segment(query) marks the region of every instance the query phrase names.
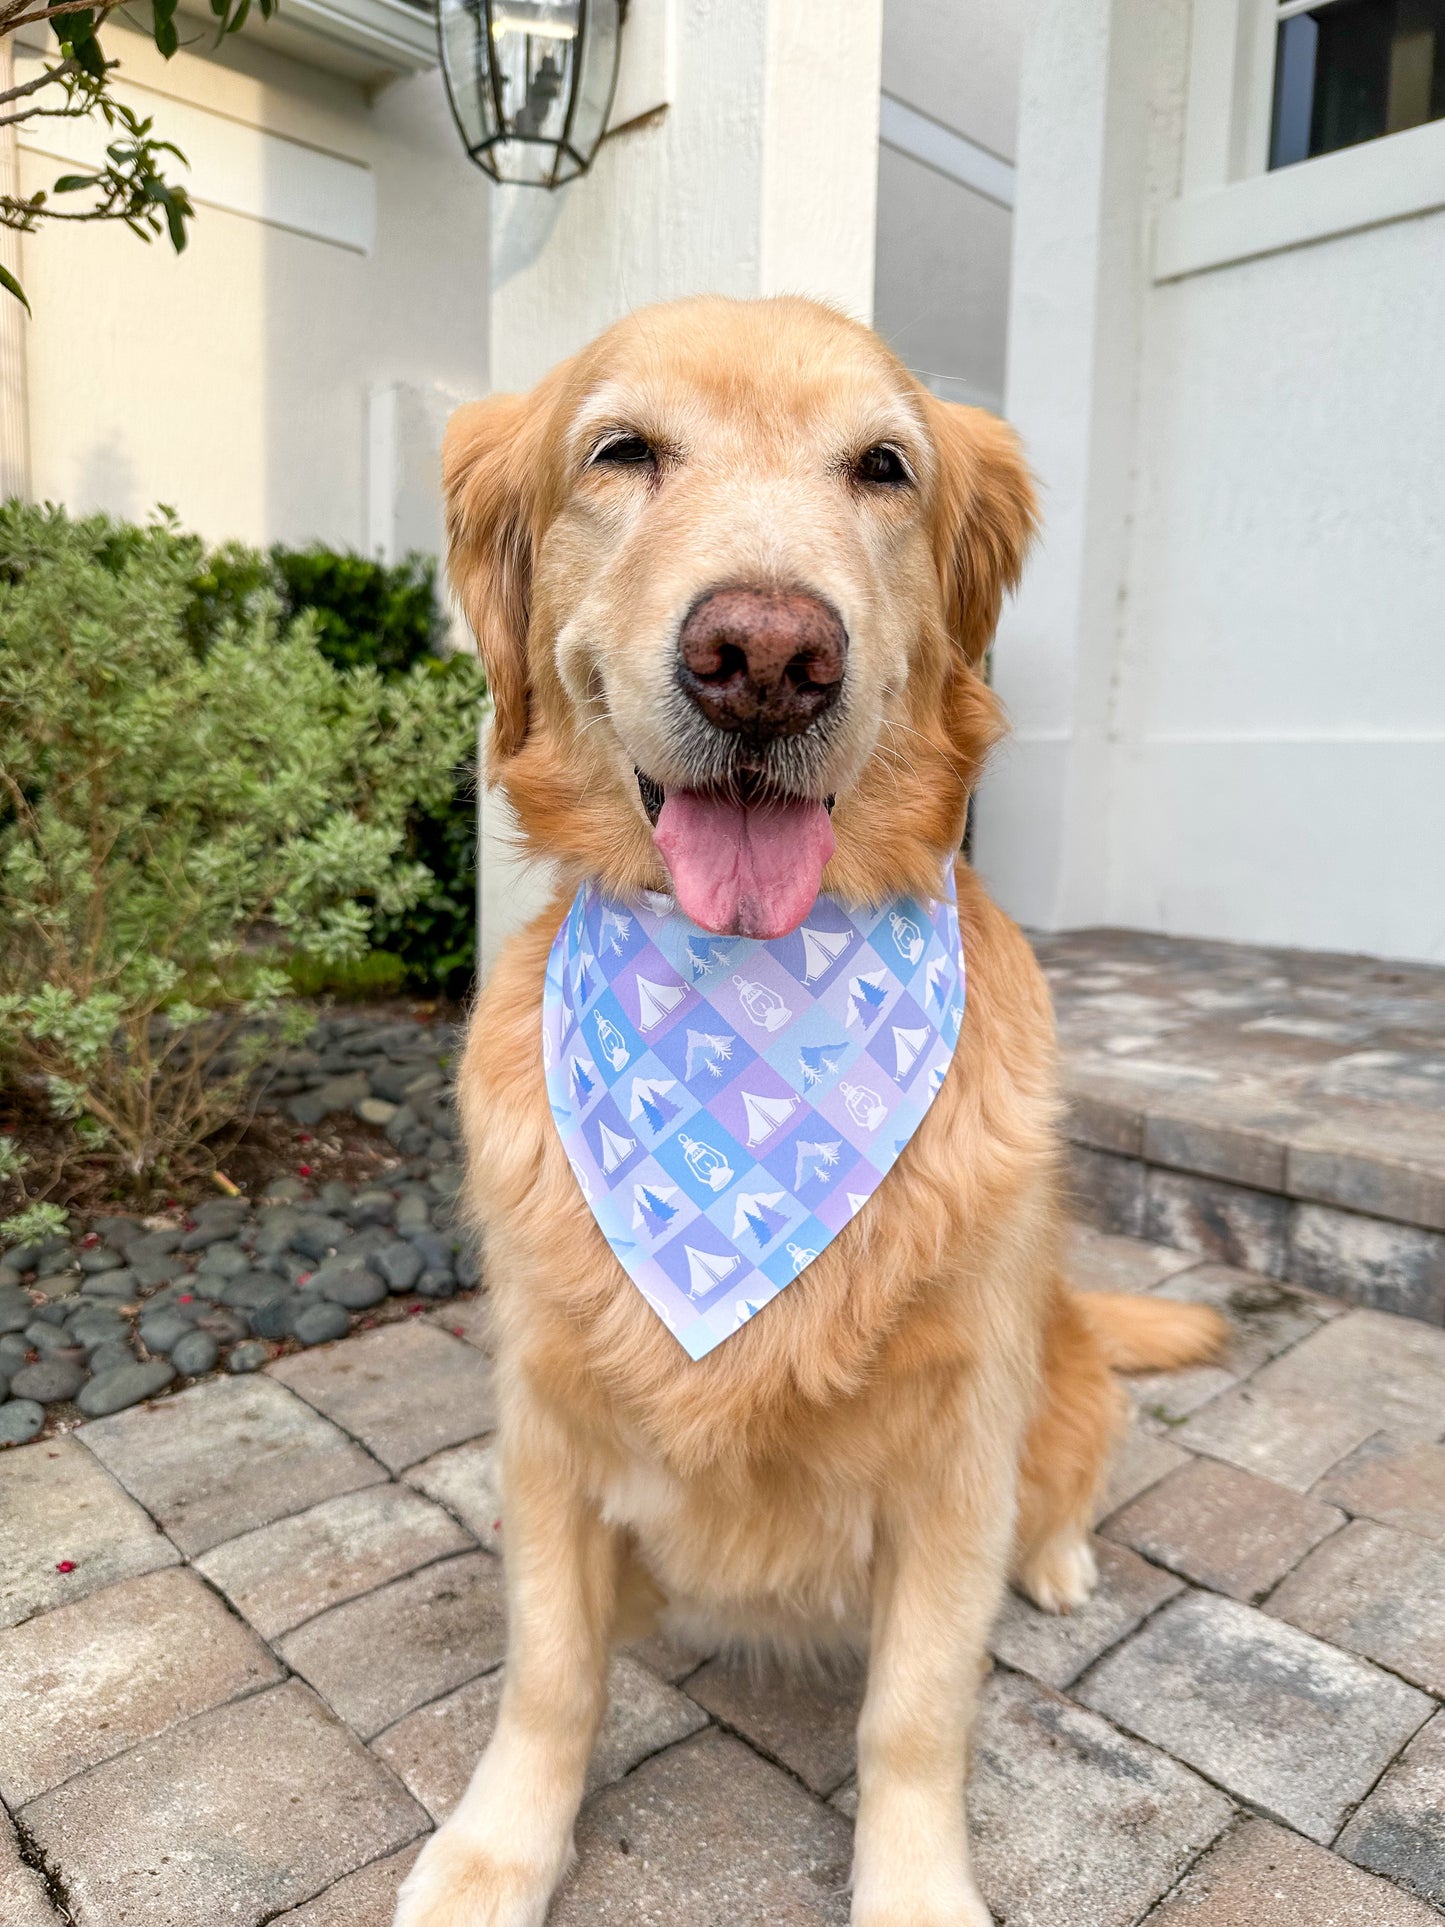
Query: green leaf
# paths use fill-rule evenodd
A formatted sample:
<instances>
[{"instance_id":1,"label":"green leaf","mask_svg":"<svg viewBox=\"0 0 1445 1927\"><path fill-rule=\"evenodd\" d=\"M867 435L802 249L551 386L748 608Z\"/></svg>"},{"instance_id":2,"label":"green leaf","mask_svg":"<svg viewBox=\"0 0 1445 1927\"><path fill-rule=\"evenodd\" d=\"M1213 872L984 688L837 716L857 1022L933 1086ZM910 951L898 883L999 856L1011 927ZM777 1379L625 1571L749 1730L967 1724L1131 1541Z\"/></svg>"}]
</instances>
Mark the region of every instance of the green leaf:
<instances>
[{"instance_id":1,"label":"green leaf","mask_svg":"<svg viewBox=\"0 0 1445 1927\"><path fill-rule=\"evenodd\" d=\"M20 301L28 313L31 312L30 304L19 282L7 269L0 265L0 286Z\"/></svg>"},{"instance_id":2,"label":"green leaf","mask_svg":"<svg viewBox=\"0 0 1445 1927\"><path fill-rule=\"evenodd\" d=\"M239 31L248 16L251 0L241 0L233 17L228 20L225 31L231 33Z\"/></svg>"},{"instance_id":3,"label":"green leaf","mask_svg":"<svg viewBox=\"0 0 1445 1927\"><path fill-rule=\"evenodd\" d=\"M88 175L70 175L62 176L53 183L52 191L56 193L67 193L86 189L94 185L100 177L94 174Z\"/></svg>"}]
</instances>

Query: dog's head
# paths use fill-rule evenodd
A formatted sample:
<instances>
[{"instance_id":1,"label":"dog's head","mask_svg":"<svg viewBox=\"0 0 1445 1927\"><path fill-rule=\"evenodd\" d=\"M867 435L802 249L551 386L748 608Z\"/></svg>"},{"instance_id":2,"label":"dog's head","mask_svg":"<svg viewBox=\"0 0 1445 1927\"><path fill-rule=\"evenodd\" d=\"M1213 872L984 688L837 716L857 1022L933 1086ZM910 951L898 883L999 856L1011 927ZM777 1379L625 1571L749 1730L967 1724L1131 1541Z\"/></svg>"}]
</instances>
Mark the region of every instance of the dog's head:
<instances>
[{"instance_id":1,"label":"dog's head","mask_svg":"<svg viewBox=\"0 0 1445 1927\"><path fill-rule=\"evenodd\" d=\"M770 938L797 927L822 886L855 905L937 888L941 863L959 847L968 793L998 732L997 711L978 674L1005 592L1015 584L1035 520L1031 483L1011 432L990 415L932 398L872 333L818 304L792 299L738 302L708 297L641 312L618 324L525 395L499 395L460 410L449 427L444 459L453 577L486 663L496 712L489 759L535 845L616 893L671 886L682 909L707 930Z\"/></svg>"}]
</instances>

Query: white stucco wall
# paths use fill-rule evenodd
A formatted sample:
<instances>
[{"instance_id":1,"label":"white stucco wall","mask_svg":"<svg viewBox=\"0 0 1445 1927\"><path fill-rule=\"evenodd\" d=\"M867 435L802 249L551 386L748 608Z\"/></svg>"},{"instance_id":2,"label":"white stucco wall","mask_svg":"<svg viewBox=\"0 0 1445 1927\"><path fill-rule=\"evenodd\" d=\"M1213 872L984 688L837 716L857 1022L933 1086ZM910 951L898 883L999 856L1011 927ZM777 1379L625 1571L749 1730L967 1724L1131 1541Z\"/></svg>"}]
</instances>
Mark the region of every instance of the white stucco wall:
<instances>
[{"instance_id":1,"label":"white stucco wall","mask_svg":"<svg viewBox=\"0 0 1445 1927\"><path fill-rule=\"evenodd\" d=\"M1445 311L1445 213L1429 214L1155 284L1149 275L1149 213L1178 191L1190 23L1183 0L1094 0L1067 10L1046 10L1026 61L1007 404L1042 476L1046 533L1023 594L1001 628L995 678L1017 729L980 796L977 858L1003 903L1046 928L1104 922L1246 940L1445 959L1445 653L1445 530L1440 513L1445 387L1437 378L1440 314Z\"/></svg>"},{"instance_id":2,"label":"white stucco wall","mask_svg":"<svg viewBox=\"0 0 1445 1927\"><path fill-rule=\"evenodd\" d=\"M879 152L877 248L873 323L908 366L943 397L999 408L1003 397L1012 217L1007 207L907 153L885 145ZM1015 0L887 0L883 18L882 86L887 94L1006 162L1014 160L1022 14Z\"/></svg>"},{"instance_id":3,"label":"white stucco wall","mask_svg":"<svg viewBox=\"0 0 1445 1927\"><path fill-rule=\"evenodd\" d=\"M882 0L851 0L843 12L830 0L664 0L674 8L675 59L667 110L605 142L589 175L555 195L502 187L493 196L492 295L492 385L500 390L526 387L620 316L640 306L704 290L743 297L787 292L817 296L866 321L872 306ZM479 872L480 970L485 977L504 939L543 902L550 880L544 867L518 861L513 827L500 792L483 789Z\"/></svg>"},{"instance_id":4,"label":"white stucco wall","mask_svg":"<svg viewBox=\"0 0 1445 1927\"><path fill-rule=\"evenodd\" d=\"M446 414L445 402L484 386L487 348L487 189L461 152L436 73L398 79L376 91L268 49L263 27L215 53L184 51L166 64L144 38L111 22L108 45L137 101L192 149L191 189L200 204L182 256L116 229L48 230L24 242L22 272L36 314L27 336L32 494L137 517L163 501L211 539L321 541L366 551L388 518L374 488L372 395L399 385L416 399L404 419ZM413 497L434 483L412 463L394 482L401 495L396 525L416 537L428 526ZM21 148L22 177L32 189L56 178L61 162ZM209 183L229 206L203 202Z\"/></svg>"},{"instance_id":5,"label":"white stucco wall","mask_svg":"<svg viewBox=\"0 0 1445 1927\"><path fill-rule=\"evenodd\" d=\"M674 10L675 57L672 99L664 113L605 142L589 175L555 196L502 187L493 200L492 386L525 387L626 311L703 290L746 297L785 292L821 296L866 321L872 302L882 0L773 0L668 0Z\"/></svg>"}]
</instances>

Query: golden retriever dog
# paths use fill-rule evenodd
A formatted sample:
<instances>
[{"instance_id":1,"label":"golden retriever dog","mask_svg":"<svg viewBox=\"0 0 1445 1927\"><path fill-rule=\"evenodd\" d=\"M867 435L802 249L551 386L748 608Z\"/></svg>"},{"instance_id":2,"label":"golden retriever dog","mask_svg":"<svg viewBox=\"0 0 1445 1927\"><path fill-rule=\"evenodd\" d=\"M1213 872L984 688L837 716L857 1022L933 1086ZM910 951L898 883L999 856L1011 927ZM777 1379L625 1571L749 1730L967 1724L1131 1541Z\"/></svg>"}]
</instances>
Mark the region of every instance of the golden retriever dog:
<instances>
[{"instance_id":1,"label":"golden retriever dog","mask_svg":"<svg viewBox=\"0 0 1445 1927\"><path fill-rule=\"evenodd\" d=\"M964 1797L970 1717L991 1624L1009 1578L1043 1609L1067 1612L1091 1591L1091 1517L1125 1404L1110 1368L1169 1368L1207 1356L1219 1337L1212 1312L1159 1300L1072 1294L1064 1278L1059 1111L1049 996L1028 944L959 859L967 803L1002 721L980 671L1005 595L1017 582L1035 523L1034 490L1013 433L987 414L931 397L870 331L813 302L701 298L633 314L524 395L496 395L456 414L444 450L453 578L485 658L495 707L489 759L532 848L557 864L561 886L549 909L507 946L474 1016L460 1082L470 1211L484 1231L496 1341L509 1643L497 1729L458 1808L429 1843L401 1890L397 1927L539 1927L568 1858L613 1645L661 1622L719 1642L787 1649L867 1648L852 1894L855 1927L982 1927L990 1920L970 1868ZM944 1082L884 1183L888 1212L866 1205L773 1303L699 1361L690 1359L615 1259L579 1190L549 1108L540 1046L547 952L581 881L621 898L666 891L705 930L766 937L794 929L821 890L852 907L936 896L953 863L969 985L961 1036Z\"/></svg>"}]
</instances>

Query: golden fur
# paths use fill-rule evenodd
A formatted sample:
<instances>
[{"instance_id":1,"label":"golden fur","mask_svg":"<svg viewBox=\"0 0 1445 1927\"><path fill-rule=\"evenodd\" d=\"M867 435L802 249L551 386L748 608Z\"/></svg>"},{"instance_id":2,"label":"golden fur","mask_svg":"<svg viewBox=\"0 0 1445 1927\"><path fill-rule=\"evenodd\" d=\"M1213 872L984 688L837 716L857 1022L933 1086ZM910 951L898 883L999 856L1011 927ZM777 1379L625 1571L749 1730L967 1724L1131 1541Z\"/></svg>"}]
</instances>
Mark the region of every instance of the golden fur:
<instances>
[{"instance_id":1,"label":"golden fur","mask_svg":"<svg viewBox=\"0 0 1445 1927\"><path fill-rule=\"evenodd\" d=\"M980 1927L988 1918L969 1871L962 1798L969 1716L988 1631L1008 1574L1043 1607L1067 1610L1093 1583L1087 1531L1124 1405L1109 1368L1177 1365L1207 1354L1218 1336L1212 1314L1162 1301L1073 1296L1062 1274L1058 1105L1049 997L1028 945L963 864L956 869L968 975L967 1017L948 1078L887 1180L889 1212L863 1211L763 1313L699 1362L690 1361L616 1263L578 1191L549 1112L538 1045L544 956L579 878L619 893L666 886L632 770L674 782L665 697L679 622L701 592L732 582L824 594L846 622L853 703L830 749L836 847L823 887L855 903L935 888L1001 718L978 670L1034 528L1034 493L1012 434L991 417L929 397L871 333L812 303L699 300L630 317L524 397L495 397L455 417L445 456L455 578L487 663L496 706L491 760L532 845L560 865L560 894L504 952L479 1007L460 1082L471 1210L484 1228L496 1334L510 1619L509 1661L497 1732L465 1798L405 1883L397 1927L538 1927L567 1856L613 1639L640 1631L658 1613L701 1634L797 1649L844 1640L871 1648L861 1731L853 1915L857 1927ZM884 498L851 486L846 464L883 435L907 451L917 483ZM662 451L654 474L622 476L588 466L599 431L633 429Z\"/></svg>"}]
</instances>

